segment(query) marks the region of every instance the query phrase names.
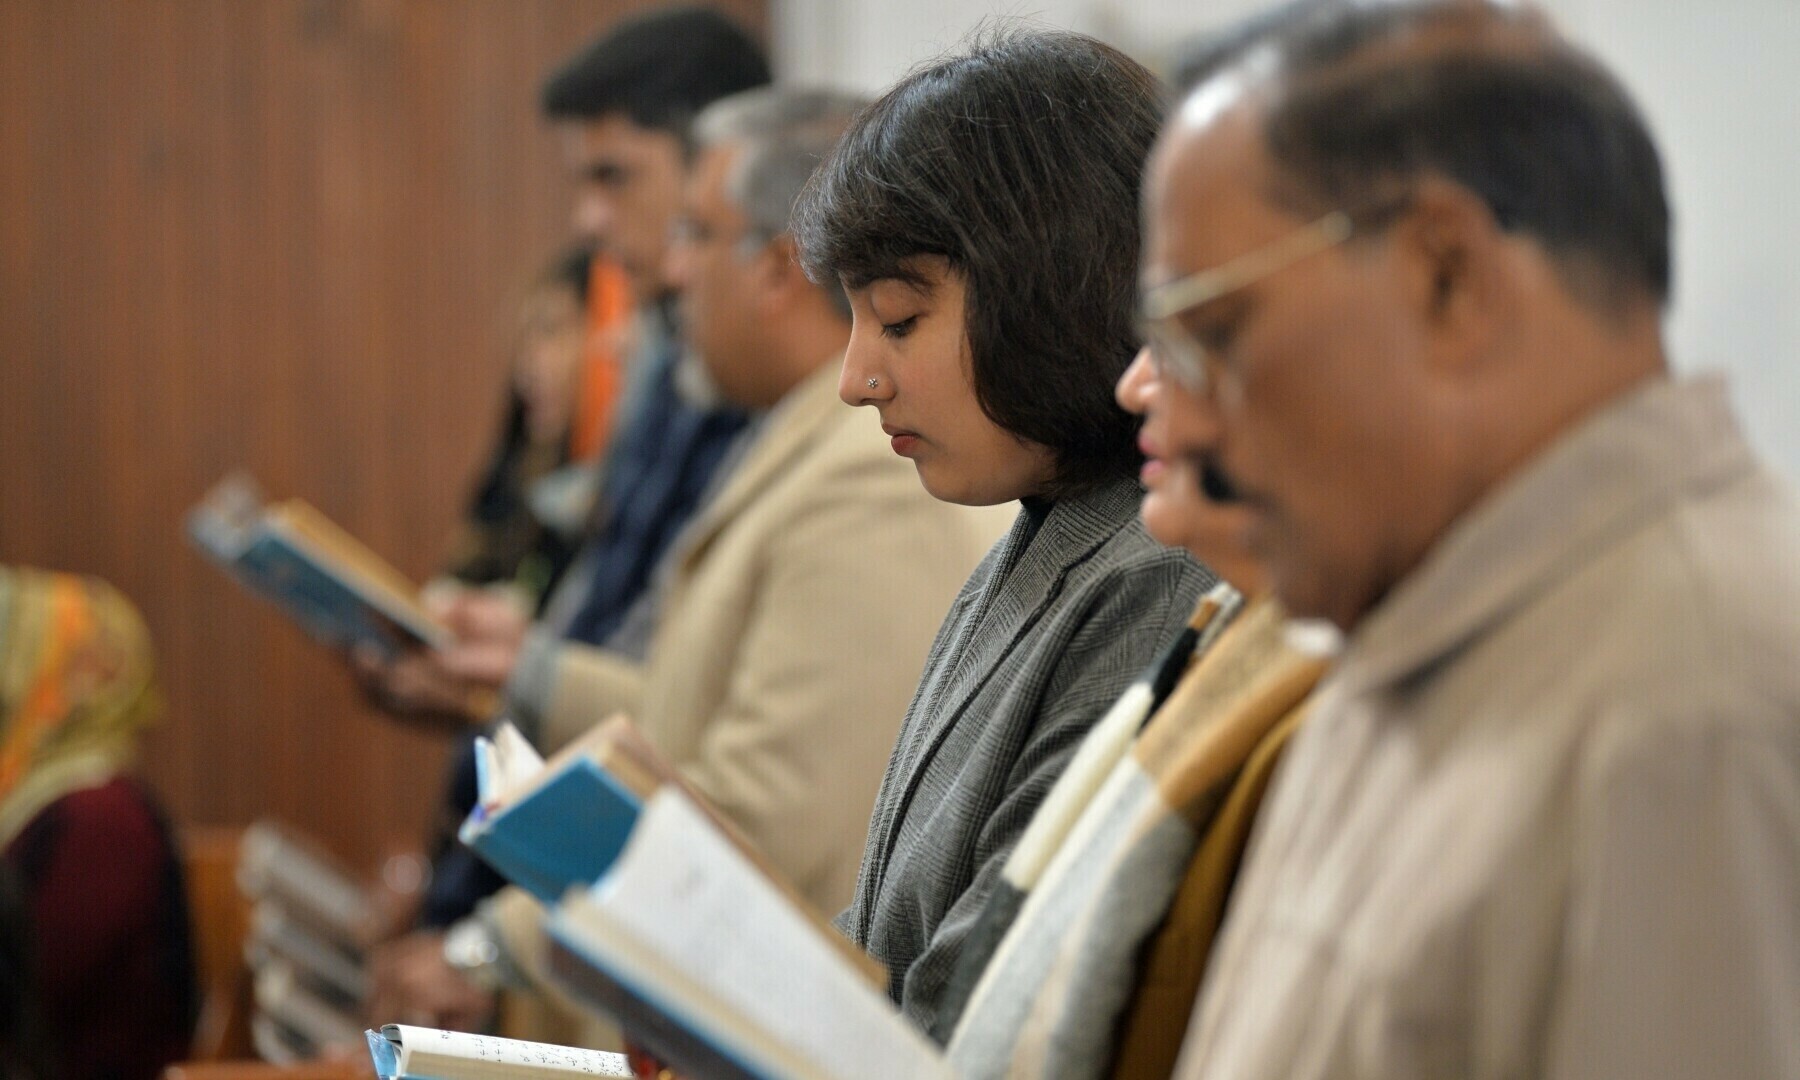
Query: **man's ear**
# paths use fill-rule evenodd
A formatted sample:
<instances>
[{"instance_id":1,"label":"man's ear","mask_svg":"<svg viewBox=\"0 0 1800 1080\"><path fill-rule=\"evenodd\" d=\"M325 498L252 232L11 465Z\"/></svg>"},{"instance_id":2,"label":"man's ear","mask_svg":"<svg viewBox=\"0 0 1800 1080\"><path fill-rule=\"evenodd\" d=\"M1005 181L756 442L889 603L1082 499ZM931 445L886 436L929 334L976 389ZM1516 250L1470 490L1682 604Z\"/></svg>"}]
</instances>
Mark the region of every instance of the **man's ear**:
<instances>
[{"instance_id":1,"label":"man's ear","mask_svg":"<svg viewBox=\"0 0 1800 1080\"><path fill-rule=\"evenodd\" d=\"M1485 351L1505 310L1516 299L1512 273L1511 240L1499 226L1486 202L1462 185L1440 177L1428 177L1418 182L1407 209L1392 227L1392 239L1407 268L1410 306L1433 339L1432 360L1437 365L1460 366L1472 362Z\"/></svg>"},{"instance_id":2,"label":"man's ear","mask_svg":"<svg viewBox=\"0 0 1800 1080\"><path fill-rule=\"evenodd\" d=\"M767 243L757 256L755 279L762 288L766 297L773 303L787 303L799 290L811 290L815 288L807 278L799 262L796 245L791 234L782 234Z\"/></svg>"}]
</instances>

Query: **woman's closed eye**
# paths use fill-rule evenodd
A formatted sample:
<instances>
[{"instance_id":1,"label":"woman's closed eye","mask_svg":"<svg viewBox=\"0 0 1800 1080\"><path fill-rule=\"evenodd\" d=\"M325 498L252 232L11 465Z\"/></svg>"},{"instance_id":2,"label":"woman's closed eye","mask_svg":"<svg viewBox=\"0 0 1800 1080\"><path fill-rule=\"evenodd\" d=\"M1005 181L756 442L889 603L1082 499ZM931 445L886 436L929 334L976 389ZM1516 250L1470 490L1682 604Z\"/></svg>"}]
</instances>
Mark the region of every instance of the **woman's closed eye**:
<instances>
[{"instance_id":1,"label":"woman's closed eye","mask_svg":"<svg viewBox=\"0 0 1800 1080\"><path fill-rule=\"evenodd\" d=\"M918 316L914 315L899 321L881 324L881 332L883 336L892 339L899 339L904 338L912 332L918 320Z\"/></svg>"}]
</instances>

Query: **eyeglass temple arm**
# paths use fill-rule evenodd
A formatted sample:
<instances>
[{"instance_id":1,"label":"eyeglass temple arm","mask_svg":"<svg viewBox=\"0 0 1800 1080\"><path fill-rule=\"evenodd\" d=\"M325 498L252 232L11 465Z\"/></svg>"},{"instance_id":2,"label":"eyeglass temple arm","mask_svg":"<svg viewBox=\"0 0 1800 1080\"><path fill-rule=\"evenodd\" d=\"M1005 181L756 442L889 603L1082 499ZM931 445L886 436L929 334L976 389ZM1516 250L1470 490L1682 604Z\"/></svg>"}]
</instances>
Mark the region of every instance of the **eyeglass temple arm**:
<instances>
[{"instance_id":1,"label":"eyeglass temple arm","mask_svg":"<svg viewBox=\"0 0 1800 1080\"><path fill-rule=\"evenodd\" d=\"M1334 211L1267 246L1247 253L1223 264L1146 290L1141 303L1143 317L1154 320L1166 318L1192 308L1270 274L1299 259L1342 242L1350 236L1354 223L1344 211Z\"/></svg>"}]
</instances>

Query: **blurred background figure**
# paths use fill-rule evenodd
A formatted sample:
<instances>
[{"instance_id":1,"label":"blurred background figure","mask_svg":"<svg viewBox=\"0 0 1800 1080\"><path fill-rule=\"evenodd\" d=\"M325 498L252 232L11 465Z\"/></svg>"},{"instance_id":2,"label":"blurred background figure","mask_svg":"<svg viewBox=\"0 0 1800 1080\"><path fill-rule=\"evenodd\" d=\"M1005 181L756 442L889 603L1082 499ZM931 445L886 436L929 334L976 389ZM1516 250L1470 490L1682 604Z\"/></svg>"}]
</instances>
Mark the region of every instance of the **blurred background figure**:
<instances>
[{"instance_id":1,"label":"blurred background figure","mask_svg":"<svg viewBox=\"0 0 1800 1080\"><path fill-rule=\"evenodd\" d=\"M657 616L643 660L614 649L564 648L538 742L551 751L616 711L633 716L645 735L722 816L732 822L818 912L835 912L849 901L861 860L867 819L898 725L936 630L964 578L1013 516L1011 510L953 506L928 497L880 427L838 400L839 361L852 325L836 281L812 283L794 258L789 213L802 184L864 102L856 96L796 88L763 88L718 101L695 120L696 154L666 272L679 287L684 329L721 395L758 416L740 462L692 521L657 577ZM444 950L476 981L542 973L541 908L516 889L451 930ZM434 998L451 979L445 971L427 982Z\"/></svg>"},{"instance_id":2,"label":"blurred background figure","mask_svg":"<svg viewBox=\"0 0 1800 1080\"><path fill-rule=\"evenodd\" d=\"M533 280L521 303L512 339L511 371L498 441L473 493L462 528L445 573L450 580L468 586L510 585L531 610L553 586L574 556L594 493L594 425L576 426L589 366L589 338L606 330L590 325L589 278L610 272L603 261L598 267L589 247L569 249Z\"/></svg>"},{"instance_id":3,"label":"blurred background figure","mask_svg":"<svg viewBox=\"0 0 1800 1080\"><path fill-rule=\"evenodd\" d=\"M618 267L638 304L623 345L623 376L598 469L598 483L579 548L535 610L493 591L458 591L440 608L459 638L450 650L418 650L393 662L364 662L361 673L372 698L392 714L446 728L463 740L431 845L435 871L414 932L376 955L374 1004L397 1001L478 1027L489 998L443 976L443 928L468 914L502 882L454 840L454 829L474 802L474 768L466 739L492 717L496 700L530 732L547 709L557 670L570 651L600 644L634 661L642 658L657 620L651 574L713 486L724 483L750 414L718 396L684 340L665 261L693 151L690 127L696 115L716 99L769 82L770 71L761 49L738 24L711 9L676 7L622 21L575 54L544 82L542 110L559 128L566 163L578 186L573 217L576 234L597 246L598 264ZM556 383L554 361L541 373Z\"/></svg>"},{"instance_id":4,"label":"blurred background figure","mask_svg":"<svg viewBox=\"0 0 1800 1080\"><path fill-rule=\"evenodd\" d=\"M14 873L5 861L0 859L0 1076L8 1080L49 1080L50 1058L44 1039L33 964L33 936L29 912Z\"/></svg>"},{"instance_id":5,"label":"blurred background figure","mask_svg":"<svg viewBox=\"0 0 1800 1080\"><path fill-rule=\"evenodd\" d=\"M187 910L177 849L160 811L146 790L129 774L140 730L156 718L161 706L148 634L135 608L118 592L99 580L0 565L0 841L7 869L16 878L32 948L23 987L11 988L37 1009L54 1076L66 1080L152 1078L165 1064L186 1056L196 1017L196 988Z\"/></svg>"}]
</instances>

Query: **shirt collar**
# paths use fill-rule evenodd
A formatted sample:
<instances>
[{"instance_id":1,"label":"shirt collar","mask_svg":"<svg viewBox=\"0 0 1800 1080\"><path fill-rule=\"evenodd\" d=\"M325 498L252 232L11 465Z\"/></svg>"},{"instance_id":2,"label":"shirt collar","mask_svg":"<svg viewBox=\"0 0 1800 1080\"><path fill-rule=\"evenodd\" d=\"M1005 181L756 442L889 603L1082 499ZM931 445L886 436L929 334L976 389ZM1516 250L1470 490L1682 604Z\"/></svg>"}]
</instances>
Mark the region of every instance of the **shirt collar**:
<instances>
[{"instance_id":1,"label":"shirt collar","mask_svg":"<svg viewBox=\"0 0 1800 1080\"><path fill-rule=\"evenodd\" d=\"M1732 416L1723 379L1712 376L1688 381L1655 378L1630 391L1579 424L1482 499L1441 537L1418 567L1395 587L1350 636L1336 682L1350 694L1397 684L1440 661L1667 509L1682 494L1712 486L1752 470L1755 461Z\"/></svg>"}]
</instances>

